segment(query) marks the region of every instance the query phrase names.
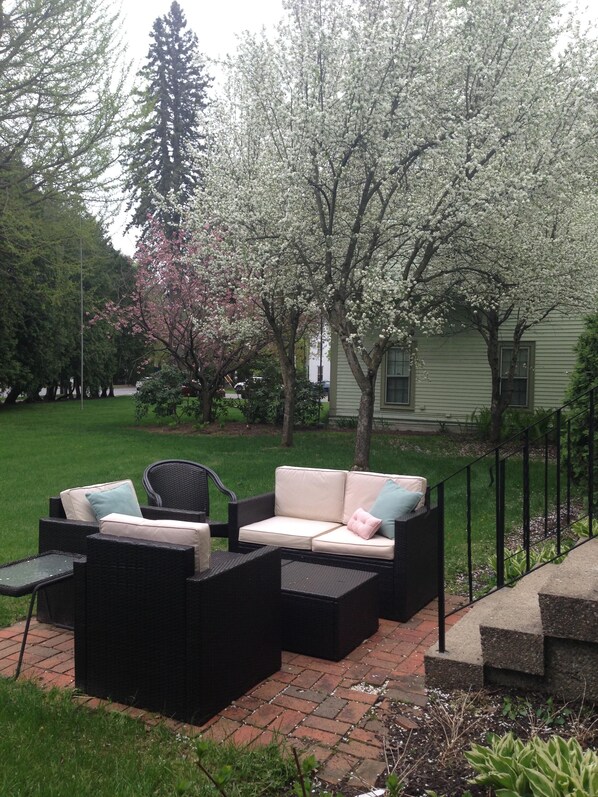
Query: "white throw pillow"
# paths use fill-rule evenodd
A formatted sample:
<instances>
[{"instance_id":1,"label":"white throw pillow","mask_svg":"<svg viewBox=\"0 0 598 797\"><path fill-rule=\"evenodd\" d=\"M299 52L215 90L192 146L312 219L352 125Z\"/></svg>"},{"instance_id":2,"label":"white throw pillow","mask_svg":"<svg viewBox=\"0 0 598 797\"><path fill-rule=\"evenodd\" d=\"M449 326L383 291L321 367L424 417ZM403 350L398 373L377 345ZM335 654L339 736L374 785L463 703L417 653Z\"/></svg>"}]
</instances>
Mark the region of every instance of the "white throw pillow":
<instances>
[{"instance_id":1,"label":"white throw pillow","mask_svg":"<svg viewBox=\"0 0 598 797\"><path fill-rule=\"evenodd\" d=\"M211 542L209 525L205 523L194 523L172 520L152 520L113 513L100 520L100 533L151 541L193 546L195 550L195 572L198 573L208 569L210 565Z\"/></svg>"},{"instance_id":2,"label":"white throw pillow","mask_svg":"<svg viewBox=\"0 0 598 797\"><path fill-rule=\"evenodd\" d=\"M65 513L67 519L85 521L96 521L96 516L86 496L86 493L110 490L124 484L128 484L135 495L135 489L131 480L127 479L117 481L67 489L61 492L60 496Z\"/></svg>"}]
</instances>

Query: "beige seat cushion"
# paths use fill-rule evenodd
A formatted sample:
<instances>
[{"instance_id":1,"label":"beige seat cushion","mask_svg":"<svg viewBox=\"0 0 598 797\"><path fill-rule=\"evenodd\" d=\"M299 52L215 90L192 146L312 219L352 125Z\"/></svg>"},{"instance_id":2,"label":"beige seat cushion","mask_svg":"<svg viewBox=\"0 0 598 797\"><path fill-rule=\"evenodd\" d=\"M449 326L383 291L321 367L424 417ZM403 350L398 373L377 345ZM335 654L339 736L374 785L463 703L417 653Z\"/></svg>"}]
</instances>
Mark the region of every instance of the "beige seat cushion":
<instances>
[{"instance_id":1,"label":"beige seat cushion","mask_svg":"<svg viewBox=\"0 0 598 797\"><path fill-rule=\"evenodd\" d=\"M313 551L354 556L358 556L390 560L394 559L394 541L378 534L367 540L361 538L344 526L342 526L334 530L319 536L313 540L312 547Z\"/></svg>"},{"instance_id":2,"label":"beige seat cushion","mask_svg":"<svg viewBox=\"0 0 598 797\"><path fill-rule=\"evenodd\" d=\"M276 469L275 478L275 516L325 521L341 524L342 520L347 471L287 466L281 466Z\"/></svg>"},{"instance_id":3,"label":"beige seat cushion","mask_svg":"<svg viewBox=\"0 0 598 797\"><path fill-rule=\"evenodd\" d=\"M280 547L285 547L306 550L312 550L312 540L319 535L327 532L337 527L338 523L289 517L282 517L276 516L239 528L239 540L243 542Z\"/></svg>"},{"instance_id":4,"label":"beige seat cushion","mask_svg":"<svg viewBox=\"0 0 598 797\"><path fill-rule=\"evenodd\" d=\"M60 496L65 513L67 519L75 520L96 522L96 517L90 504L86 497L86 493L107 491L124 484L128 484L135 496L135 487L130 479L117 481L67 489L60 492Z\"/></svg>"},{"instance_id":5,"label":"beige seat cushion","mask_svg":"<svg viewBox=\"0 0 598 797\"><path fill-rule=\"evenodd\" d=\"M152 520L113 513L100 520L100 533L151 541L193 546L195 550L195 573L201 572L208 569L210 565L211 542L209 525L205 523L194 523L172 520Z\"/></svg>"},{"instance_id":6,"label":"beige seat cushion","mask_svg":"<svg viewBox=\"0 0 598 797\"><path fill-rule=\"evenodd\" d=\"M342 520L343 524L347 524L355 511L359 506L368 512L388 479L395 482L407 490L426 494L427 482L425 478L414 476L383 474L371 472L352 471L347 473ZM417 506L423 506L423 498Z\"/></svg>"}]
</instances>

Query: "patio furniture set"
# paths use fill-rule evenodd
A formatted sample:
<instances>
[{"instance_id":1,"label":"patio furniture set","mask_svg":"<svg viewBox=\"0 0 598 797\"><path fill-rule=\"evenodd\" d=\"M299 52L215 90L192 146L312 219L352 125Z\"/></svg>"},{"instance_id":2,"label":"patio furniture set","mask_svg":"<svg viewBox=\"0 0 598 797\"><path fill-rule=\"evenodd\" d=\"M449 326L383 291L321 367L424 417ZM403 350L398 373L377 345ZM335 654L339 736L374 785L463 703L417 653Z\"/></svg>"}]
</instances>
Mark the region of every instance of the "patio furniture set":
<instances>
[{"instance_id":1,"label":"patio furniture set","mask_svg":"<svg viewBox=\"0 0 598 797\"><path fill-rule=\"evenodd\" d=\"M378 616L404 621L435 597L437 589L435 573L437 530L436 514L423 505L426 485L422 478L308 468L277 468L274 493L239 501L211 469L192 462L170 460L149 466L142 478L150 506L139 507L131 481L69 489L50 499L50 514L39 523L39 555L28 560L30 570L62 553L57 572L48 567L36 581L16 572L18 593L4 590L0 567L0 594L33 594L29 611L38 592L38 620L75 628L75 686L90 695L137 706L200 725L281 667L281 648L337 662L378 629ZM209 519L209 483L222 491L229 501L228 523ZM210 537L228 537L228 551L211 551Z\"/></svg>"}]
</instances>

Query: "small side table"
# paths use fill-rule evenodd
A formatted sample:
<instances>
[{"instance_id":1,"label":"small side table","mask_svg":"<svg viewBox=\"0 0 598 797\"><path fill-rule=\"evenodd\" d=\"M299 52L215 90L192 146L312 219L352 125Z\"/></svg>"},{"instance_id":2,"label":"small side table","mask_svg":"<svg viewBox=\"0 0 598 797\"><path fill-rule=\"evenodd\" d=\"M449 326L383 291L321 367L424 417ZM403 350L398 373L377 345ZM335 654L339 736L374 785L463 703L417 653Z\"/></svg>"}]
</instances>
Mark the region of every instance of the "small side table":
<instances>
[{"instance_id":1,"label":"small side table","mask_svg":"<svg viewBox=\"0 0 598 797\"><path fill-rule=\"evenodd\" d=\"M20 597L31 593L31 598L17 666L15 676L16 681L20 672L31 619L37 593L49 585L72 578L74 561L86 558L80 555L57 551L50 551L0 566L0 596Z\"/></svg>"},{"instance_id":2,"label":"small side table","mask_svg":"<svg viewBox=\"0 0 598 797\"><path fill-rule=\"evenodd\" d=\"M282 615L282 649L333 661L339 661L378 629L378 575L374 573L306 562L283 560L281 572Z\"/></svg>"}]
</instances>

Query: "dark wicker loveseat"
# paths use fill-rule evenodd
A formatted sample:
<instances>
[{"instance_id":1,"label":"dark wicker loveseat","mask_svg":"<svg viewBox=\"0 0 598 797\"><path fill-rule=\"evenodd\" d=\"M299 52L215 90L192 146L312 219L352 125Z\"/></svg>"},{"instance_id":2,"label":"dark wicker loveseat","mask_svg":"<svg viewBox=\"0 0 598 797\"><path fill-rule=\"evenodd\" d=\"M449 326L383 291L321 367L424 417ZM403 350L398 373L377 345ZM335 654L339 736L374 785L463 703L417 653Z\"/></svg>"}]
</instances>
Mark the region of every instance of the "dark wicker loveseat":
<instances>
[{"instance_id":1,"label":"dark wicker loveseat","mask_svg":"<svg viewBox=\"0 0 598 797\"><path fill-rule=\"evenodd\" d=\"M59 496L49 498L49 517L40 518L38 544L40 553L52 550L57 550L87 555L87 538L100 530L97 522L70 520L66 518L65 511ZM48 622L69 627L74 626L74 609L73 586L71 580L48 587L42 592L38 601L37 617L42 622ZM146 519L165 519L195 522L204 522L204 513L185 510L175 510L163 507L141 506L141 512Z\"/></svg>"},{"instance_id":2,"label":"dark wicker loveseat","mask_svg":"<svg viewBox=\"0 0 598 797\"><path fill-rule=\"evenodd\" d=\"M258 549L259 530L253 541L239 539L239 531L245 527L259 526L267 519L279 520L278 528L283 530L280 547L282 558L373 572L379 575L379 616L404 623L438 595L437 561L439 540L438 512L436 508L423 507L395 520L395 538L391 558L377 558L363 548L368 555L359 555L303 549L285 545L283 540L293 543L284 532L285 521L290 520L289 528L298 512L307 508L302 517L310 517L310 478L320 479L344 472L321 469L293 468L285 467L277 469L277 480L280 471L286 471L285 476L292 481L296 479L296 492L284 503L294 505L296 510L290 518L274 516L289 515L289 511L282 511L274 492L229 503L229 550L246 553ZM316 512L326 510L333 500L334 486L330 486L329 497L326 490ZM267 540L273 540L277 535L267 534ZM321 535L313 541L322 540ZM385 474L370 474L375 477ZM355 537L358 543L364 542ZM398 477L408 479L414 477Z\"/></svg>"},{"instance_id":3,"label":"dark wicker loveseat","mask_svg":"<svg viewBox=\"0 0 598 797\"><path fill-rule=\"evenodd\" d=\"M75 571L76 608L75 637L76 687L91 695L129 704L199 725L281 667L280 590L280 552L269 547L245 556L225 552L213 553L209 569L194 575L194 547L95 534L87 539L87 561L79 563Z\"/></svg>"}]
</instances>

